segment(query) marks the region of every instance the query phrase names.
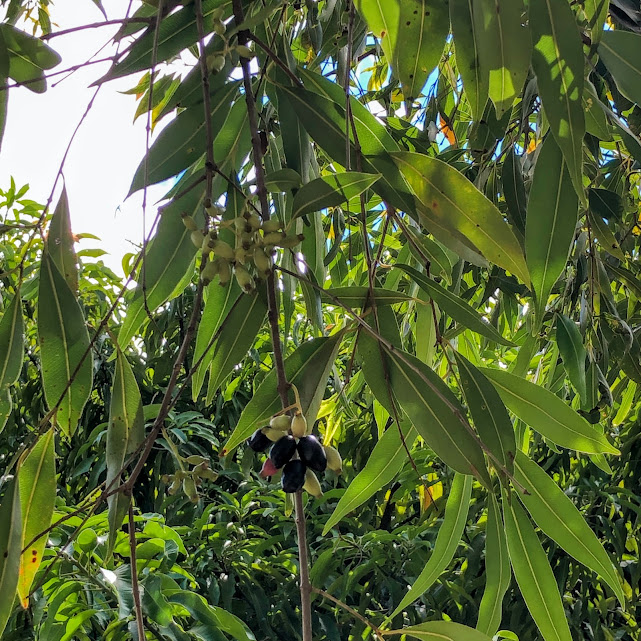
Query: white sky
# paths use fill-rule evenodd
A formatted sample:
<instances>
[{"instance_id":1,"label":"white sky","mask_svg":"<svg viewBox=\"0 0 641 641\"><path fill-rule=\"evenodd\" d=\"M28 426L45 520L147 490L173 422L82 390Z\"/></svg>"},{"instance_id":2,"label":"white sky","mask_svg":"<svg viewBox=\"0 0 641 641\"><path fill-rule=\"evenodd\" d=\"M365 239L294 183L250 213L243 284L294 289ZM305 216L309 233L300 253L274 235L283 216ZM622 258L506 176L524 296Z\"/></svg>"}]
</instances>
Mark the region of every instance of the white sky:
<instances>
[{"instance_id":1,"label":"white sky","mask_svg":"<svg viewBox=\"0 0 641 641\"><path fill-rule=\"evenodd\" d=\"M117 93L134 87L142 73L104 84L89 115L75 139L66 163L64 172L74 233L91 232L103 240L82 240L77 249L99 246L110 253L101 259L118 273L122 273L121 256L134 249L129 241L140 242L142 235L142 191L124 201L135 170L144 155L146 115L132 123L137 104L134 96ZM0 155L0 187L7 189L12 175L18 186L30 183L29 198L46 203L67 144L94 91L89 85L108 70L109 62L78 71L55 87L58 76L49 81L46 93L36 94L22 87L10 90L7 122ZM116 32L117 26L82 31L52 39L49 44L62 56L62 63L51 71L61 70L86 61ZM50 12L56 30L105 20L91 0L55 0ZM125 16L128 0L105 0L104 5L110 19ZM161 197L167 188L154 187L148 191L148 220L150 225L155 213L153 203ZM99 57L107 57L114 51L107 49Z\"/></svg>"}]
</instances>

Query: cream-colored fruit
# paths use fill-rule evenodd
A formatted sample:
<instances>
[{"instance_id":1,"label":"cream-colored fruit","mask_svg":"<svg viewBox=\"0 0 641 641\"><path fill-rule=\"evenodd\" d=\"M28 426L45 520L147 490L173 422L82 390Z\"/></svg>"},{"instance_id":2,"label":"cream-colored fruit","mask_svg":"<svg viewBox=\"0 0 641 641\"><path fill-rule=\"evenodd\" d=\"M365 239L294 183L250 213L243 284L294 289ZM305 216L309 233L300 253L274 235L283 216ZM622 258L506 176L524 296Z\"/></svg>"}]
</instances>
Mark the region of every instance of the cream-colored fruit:
<instances>
[{"instance_id":1,"label":"cream-colored fruit","mask_svg":"<svg viewBox=\"0 0 641 641\"><path fill-rule=\"evenodd\" d=\"M291 425L291 417L288 415L282 414L284 415L275 416L271 418L270 423L270 427L279 431L284 432L289 430Z\"/></svg>"},{"instance_id":2,"label":"cream-colored fruit","mask_svg":"<svg viewBox=\"0 0 641 641\"><path fill-rule=\"evenodd\" d=\"M183 215L182 217L183 223L187 229L191 231L195 231L198 230L198 226L195 220L192 216L187 215Z\"/></svg>"},{"instance_id":3,"label":"cream-colored fruit","mask_svg":"<svg viewBox=\"0 0 641 641\"><path fill-rule=\"evenodd\" d=\"M279 440L285 435L283 431L270 427L264 427L261 431L267 438L273 442L275 442Z\"/></svg>"},{"instance_id":4,"label":"cream-colored fruit","mask_svg":"<svg viewBox=\"0 0 641 641\"><path fill-rule=\"evenodd\" d=\"M196 248L201 249L204 241L206 237L200 230L195 230L191 232L190 237L192 242Z\"/></svg>"},{"instance_id":5,"label":"cream-colored fruit","mask_svg":"<svg viewBox=\"0 0 641 641\"><path fill-rule=\"evenodd\" d=\"M293 418L291 424L291 429L292 435L296 438L301 438L306 435L307 429L307 422L305 418L302 414L298 413Z\"/></svg>"},{"instance_id":6,"label":"cream-colored fruit","mask_svg":"<svg viewBox=\"0 0 641 641\"><path fill-rule=\"evenodd\" d=\"M340 454L337 449L331 446L324 446L324 450L326 455L327 461L327 468L339 474L343 473L342 472L342 459Z\"/></svg>"},{"instance_id":7,"label":"cream-colored fruit","mask_svg":"<svg viewBox=\"0 0 641 641\"><path fill-rule=\"evenodd\" d=\"M323 493L318 479L314 472L308 468L305 475L305 482L303 486L303 489L316 498L322 497Z\"/></svg>"},{"instance_id":8,"label":"cream-colored fruit","mask_svg":"<svg viewBox=\"0 0 641 641\"><path fill-rule=\"evenodd\" d=\"M235 265L235 273L237 281L242 290L246 293L250 293L254 288L254 281L251 275L245 267L239 264Z\"/></svg>"},{"instance_id":9,"label":"cream-colored fruit","mask_svg":"<svg viewBox=\"0 0 641 641\"><path fill-rule=\"evenodd\" d=\"M219 239L216 239L209 243L215 255L226 260L234 260L235 256L234 249L227 243Z\"/></svg>"}]
</instances>

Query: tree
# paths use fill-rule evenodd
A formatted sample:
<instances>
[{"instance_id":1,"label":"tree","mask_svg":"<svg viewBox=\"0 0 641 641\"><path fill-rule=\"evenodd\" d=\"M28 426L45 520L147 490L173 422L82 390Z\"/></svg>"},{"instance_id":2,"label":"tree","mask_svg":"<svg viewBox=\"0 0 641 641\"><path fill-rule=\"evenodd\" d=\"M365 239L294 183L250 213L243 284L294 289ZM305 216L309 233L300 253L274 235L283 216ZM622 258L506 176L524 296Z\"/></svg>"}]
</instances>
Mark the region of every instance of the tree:
<instances>
[{"instance_id":1,"label":"tree","mask_svg":"<svg viewBox=\"0 0 641 641\"><path fill-rule=\"evenodd\" d=\"M513 0L264 1L156 0L119 19L120 52L98 86L131 74L149 127L169 119L133 175L130 194L167 179L174 181L146 239L121 281L99 261L100 252L75 253L65 190L53 211L26 198L27 187L3 190L3 314L0 323L0 443L4 458L0 527L0 626L6 639L346 639L403 635L420 639L542 638L639 639L639 328L638 237L641 84L639 12L621 1ZM16 86L42 92L61 59L48 45L48 2L10 2L0 29L0 71L4 100ZM193 69L182 79L171 73L170 60L186 51L194 55ZM27 34L24 18L32 19L38 37Z\"/></svg>"}]
</instances>

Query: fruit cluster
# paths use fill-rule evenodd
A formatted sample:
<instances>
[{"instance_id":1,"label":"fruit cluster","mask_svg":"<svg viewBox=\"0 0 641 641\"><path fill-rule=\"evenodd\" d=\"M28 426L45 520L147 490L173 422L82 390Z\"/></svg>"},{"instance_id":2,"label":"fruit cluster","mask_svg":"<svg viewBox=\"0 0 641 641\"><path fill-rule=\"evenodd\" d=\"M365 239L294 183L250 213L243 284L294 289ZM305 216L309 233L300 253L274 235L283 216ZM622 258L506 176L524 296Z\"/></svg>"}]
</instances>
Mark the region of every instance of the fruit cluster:
<instances>
[{"instance_id":1,"label":"fruit cluster","mask_svg":"<svg viewBox=\"0 0 641 641\"><path fill-rule=\"evenodd\" d=\"M321 473L329 468L339 474L342 470L342 460L337 450L330 446L323 446L315 436L307 433L307 423L299 408L293 417L283 414L272 417L268 426L256 430L248 441L248 446L257 452L263 453L271 446L268 457L264 463L260 473L263 478L269 478L282 470L281 483L283 490L288 493L294 493L303 489L315 497L321 497L322 491L316 472Z\"/></svg>"},{"instance_id":2,"label":"fruit cluster","mask_svg":"<svg viewBox=\"0 0 641 641\"><path fill-rule=\"evenodd\" d=\"M222 19L224 15L224 7L218 7L211 12L210 17L212 21L212 29L214 33L224 39L225 43L225 50L221 53L214 53L207 56L206 62L210 73L215 74L219 73L224 69L226 62L226 55L234 51L241 57L248 59L253 58L254 54L248 46L240 44L230 46L226 34L227 29L225 24Z\"/></svg>"},{"instance_id":3,"label":"fruit cluster","mask_svg":"<svg viewBox=\"0 0 641 641\"><path fill-rule=\"evenodd\" d=\"M208 284L218 277L221 286L226 286L231 278L233 272L240 287L246 293L253 291L255 284L253 270L259 278L266 278L271 272L273 265L273 258L277 247L284 248L296 247L303 239L302 235L289 236L283 231L281 222L276 219L264 220L254 211L245 211L242 215L230 221L222 221L222 210L216 205L205 208L213 225L207 234L203 233L192 216L183 215L183 221L187 229L191 231L191 239L195 246L201 250L206 261L200 275L204 284ZM235 233L235 248L219 237L220 229L232 227Z\"/></svg>"},{"instance_id":4,"label":"fruit cluster","mask_svg":"<svg viewBox=\"0 0 641 641\"><path fill-rule=\"evenodd\" d=\"M198 490L197 488L201 486L204 479L214 481L218 478L218 474L209 468L209 459L196 455L192 455L183 460L187 463L194 466L191 470L180 469L171 475L166 474L162 476L162 481L169 485L168 494L175 495L181 488L191 502L197 503L199 499Z\"/></svg>"}]
</instances>

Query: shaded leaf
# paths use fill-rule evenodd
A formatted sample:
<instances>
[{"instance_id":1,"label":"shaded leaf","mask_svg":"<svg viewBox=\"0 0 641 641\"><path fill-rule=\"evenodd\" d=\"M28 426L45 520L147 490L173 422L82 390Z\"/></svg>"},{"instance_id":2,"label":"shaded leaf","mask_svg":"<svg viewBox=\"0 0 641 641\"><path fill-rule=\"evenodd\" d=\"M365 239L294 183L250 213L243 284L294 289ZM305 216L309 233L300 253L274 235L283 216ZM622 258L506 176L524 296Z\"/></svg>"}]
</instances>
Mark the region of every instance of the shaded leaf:
<instances>
[{"instance_id":1,"label":"shaded leaf","mask_svg":"<svg viewBox=\"0 0 641 641\"><path fill-rule=\"evenodd\" d=\"M623 262L625 258L618 241L609 226L607 222L620 220L623 212L623 203L621 198L617 193L602 189L597 189L591 188L588 194L589 208L587 213L589 222L592 227L601 247L607 252Z\"/></svg>"},{"instance_id":2,"label":"shaded leaf","mask_svg":"<svg viewBox=\"0 0 641 641\"><path fill-rule=\"evenodd\" d=\"M556 336L557 344L567 373L570 380L582 399L585 400L587 395L585 363L587 355L581 334L575 323L565 315L557 314Z\"/></svg>"},{"instance_id":3,"label":"shaded leaf","mask_svg":"<svg viewBox=\"0 0 641 641\"><path fill-rule=\"evenodd\" d=\"M474 629L455 622L447 621L433 621L393 631L384 631L382 635L386 636L398 634L405 634L411 637L419 639L423 641L490 641L490 638L484 634Z\"/></svg>"},{"instance_id":4,"label":"shaded leaf","mask_svg":"<svg viewBox=\"0 0 641 641\"><path fill-rule=\"evenodd\" d=\"M508 208L508 216L513 225L525 236L526 224L527 200L521 166L521 164L516 155L513 148L507 153L503 163L501 176L502 182L503 192Z\"/></svg>"},{"instance_id":5,"label":"shaded leaf","mask_svg":"<svg viewBox=\"0 0 641 641\"><path fill-rule=\"evenodd\" d=\"M13 404L9 388L0 388L0 433L3 431L6 424L13 408Z\"/></svg>"},{"instance_id":6,"label":"shaded leaf","mask_svg":"<svg viewBox=\"0 0 641 641\"><path fill-rule=\"evenodd\" d=\"M22 544L22 523L20 503L19 479L15 478L7 484L0 507L0 636L4 630L13 609L18 584Z\"/></svg>"},{"instance_id":7,"label":"shaded leaf","mask_svg":"<svg viewBox=\"0 0 641 641\"><path fill-rule=\"evenodd\" d=\"M321 300L326 303L335 304L334 298L338 299L345 305L351 308L358 308L367 306L370 302L370 289L366 286L348 286L344 287L339 287L329 288L321 292ZM402 302L413 300L413 298L404 293L393 290L376 287L373 290L375 300L377 305L390 305Z\"/></svg>"},{"instance_id":8,"label":"shaded leaf","mask_svg":"<svg viewBox=\"0 0 641 641\"><path fill-rule=\"evenodd\" d=\"M78 292L78 271L76 254L74 248L74 240L71 228L69 205L66 189L64 186L49 226L46 242L46 248L63 277L73 292Z\"/></svg>"},{"instance_id":9,"label":"shaded leaf","mask_svg":"<svg viewBox=\"0 0 641 641\"><path fill-rule=\"evenodd\" d=\"M615 79L617 86L623 95L632 101L641 105L641 62L638 54L641 49L641 35L618 29L604 31L598 49L599 56Z\"/></svg>"},{"instance_id":10,"label":"shaded leaf","mask_svg":"<svg viewBox=\"0 0 641 641\"><path fill-rule=\"evenodd\" d=\"M8 306L7 306L0 322L0 389L12 385L17 381L22 367L24 343L24 322L22 312L22 303L19 289Z\"/></svg>"}]
</instances>

